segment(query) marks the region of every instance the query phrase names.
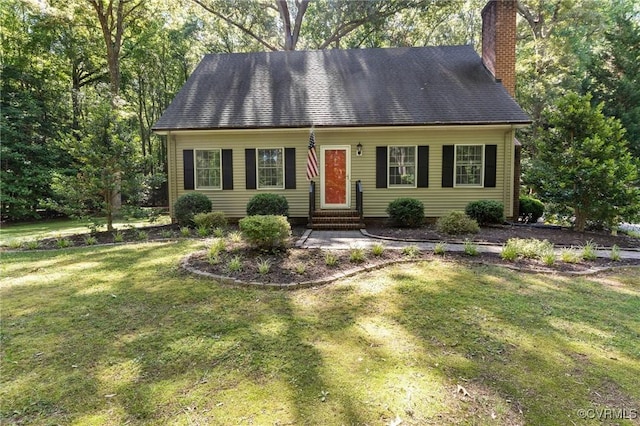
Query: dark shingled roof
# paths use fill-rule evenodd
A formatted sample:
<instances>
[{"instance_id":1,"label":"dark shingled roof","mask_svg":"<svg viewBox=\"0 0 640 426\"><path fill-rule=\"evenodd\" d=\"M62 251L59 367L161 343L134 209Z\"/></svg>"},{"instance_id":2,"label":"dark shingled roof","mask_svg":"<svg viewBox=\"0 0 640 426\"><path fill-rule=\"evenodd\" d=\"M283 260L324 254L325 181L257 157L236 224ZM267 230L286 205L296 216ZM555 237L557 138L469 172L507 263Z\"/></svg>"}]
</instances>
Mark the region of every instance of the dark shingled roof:
<instances>
[{"instance_id":1,"label":"dark shingled roof","mask_svg":"<svg viewBox=\"0 0 640 426\"><path fill-rule=\"evenodd\" d=\"M196 129L316 127L509 123L514 124L530 123L530 119L483 65L481 59L470 45L438 47L335 50L206 55L154 127L155 131Z\"/></svg>"}]
</instances>

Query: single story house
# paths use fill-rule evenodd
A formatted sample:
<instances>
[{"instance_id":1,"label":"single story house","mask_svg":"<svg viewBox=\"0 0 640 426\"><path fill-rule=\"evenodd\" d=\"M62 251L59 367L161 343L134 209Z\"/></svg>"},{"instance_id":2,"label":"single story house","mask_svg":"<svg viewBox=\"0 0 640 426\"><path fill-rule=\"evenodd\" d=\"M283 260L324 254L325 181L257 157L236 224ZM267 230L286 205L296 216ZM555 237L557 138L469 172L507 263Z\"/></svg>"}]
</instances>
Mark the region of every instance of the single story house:
<instances>
[{"instance_id":1,"label":"single story house","mask_svg":"<svg viewBox=\"0 0 640 426\"><path fill-rule=\"evenodd\" d=\"M492 0L483 9L483 53L480 57L471 46L450 46L307 51L289 51L206 55L152 130L167 136L170 205L185 192L197 191L209 196L215 209L232 218L245 217L248 199L264 191L283 195L289 200L290 216L319 224L321 216L359 216L364 220L387 217L386 206L398 197L415 197L424 203L426 217L439 217L451 210L462 210L470 200L491 199L504 202L506 217L516 217L519 186L519 145L515 139L515 130L531 123L529 116L515 103L515 0ZM311 144L318 161L317 175L308 179L307 171Z\"/></svg>"}]
</instances>

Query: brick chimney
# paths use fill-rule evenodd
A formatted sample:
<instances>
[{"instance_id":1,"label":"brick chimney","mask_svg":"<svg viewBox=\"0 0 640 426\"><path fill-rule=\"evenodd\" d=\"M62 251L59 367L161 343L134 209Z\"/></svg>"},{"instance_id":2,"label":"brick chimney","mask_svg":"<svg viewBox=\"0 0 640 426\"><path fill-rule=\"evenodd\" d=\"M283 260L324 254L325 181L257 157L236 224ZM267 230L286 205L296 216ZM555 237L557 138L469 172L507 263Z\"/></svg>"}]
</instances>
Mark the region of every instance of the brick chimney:
<instances>
[{"instance_id":1,"label":"brick chimney","mask_svg":"<svg viewBox=\"0 0 640 426\"><path fill-rule=\"evenodd\" d=\"M482 57L484 65L489 69L496 79L500 80L511 96L515 98L515 58L516 36L516 0L490 0L481 11L482 21Z\"/></svg>"}]
</instances>

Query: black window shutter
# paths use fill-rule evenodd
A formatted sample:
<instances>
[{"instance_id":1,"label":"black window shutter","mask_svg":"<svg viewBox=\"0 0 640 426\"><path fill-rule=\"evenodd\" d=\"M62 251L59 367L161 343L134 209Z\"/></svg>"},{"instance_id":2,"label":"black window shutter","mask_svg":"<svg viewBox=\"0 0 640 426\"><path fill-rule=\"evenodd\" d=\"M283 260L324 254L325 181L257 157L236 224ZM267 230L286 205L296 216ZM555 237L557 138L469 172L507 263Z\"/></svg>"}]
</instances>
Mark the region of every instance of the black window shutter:
<instances>
[{"instance_id":1,"label":"black window shutter","mask_svg":"<svg viewBox=\"0 0 640 426\"><path fill-rule=\"evenodd\" d=\"M296 189L296 169L295 148L285 148L285 189Z\"/></svg>"},{"instance_id":2,"label":"black window shutter","mask_svg":"<svg viewBox=\"0 0 640 426\"><path fill-rule=\"evenodd\" d=\"M249 148L245 150L245 163L246 185L246 189L256 189L256 153L255 149Z\"/></svg>"},{"instance_id":3,"label":"black window shutter","mask_svg":"<svg viewBox=\"0 0 640 426\"><path fill-rule=\"evenodd\" d=\"M454 161L455 145L443 145L442 166L442 187L453 187L454 179Z\"/></svg>"},{"instance_id":4,"label":"black window shutter","mask_svg":"<svg viewBox=\"0 0 640 426\"><path fill-rule=\"evenodd\" d=\"M427 188L429 185L428 181L429 167L429 146L418 146L417 165L417 187L422 188Z\"/></svg>"},{"instance_id":5,"label":"black window shutter","mask_svg":"<svg viewBox=\"0 0 640 426\"><path fill-rule=\"evenodd\" d=\"M232 149L223 149L222 152L222 190L233 190L233 170Z\"/></svg>"},{"instance_id":6,"label":"black window shutter","mask_svg":"<svg viewBox=\"0 0 640 426\"><path fill-rule=\"evenodd\" d=\"M484 187L496 187L497 156L497 145L485 145L485 156L484 179Z\"/></svg>"},{"instance_id":7,"label":"black window shutter","mask_svg":"<svg viewBox=\"0 0 640 426\"><path fill-rule=\"evenodd\" d=\"M183 150L183 161L184 183L184 190L191 190L195 189L194 180L194 150Z\"/></svg>"},{"instance_id":8,"label":"black window shutter","mask_svg":"<svg viewBox=\"0 0 640 426\"><path fill-rule=\"evenodd\" d=\"M376 148L376 188L387 188L387 146L380 146Z\"/></svg>"}]
</instances>

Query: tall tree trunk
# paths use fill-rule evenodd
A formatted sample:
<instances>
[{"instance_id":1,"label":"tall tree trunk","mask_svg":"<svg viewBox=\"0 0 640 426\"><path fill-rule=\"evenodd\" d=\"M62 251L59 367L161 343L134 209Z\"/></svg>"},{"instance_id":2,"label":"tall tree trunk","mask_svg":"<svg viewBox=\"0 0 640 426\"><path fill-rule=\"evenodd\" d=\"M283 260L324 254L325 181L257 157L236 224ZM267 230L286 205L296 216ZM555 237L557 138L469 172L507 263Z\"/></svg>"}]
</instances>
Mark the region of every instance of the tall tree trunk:
<instances>
[{"instance_id":1,"label":"tall tree trunk","mask_svg":"<svg viewBox=\"0 0 640 426\"><path fill-rule=\"evenodd\" d=\"M117 101L120 89L120 55L124 37L125 21L131 18L132 13L142 5L142 0L109 0L105 7L105 0L87 0L95 11L100 25L105 43L106 51L106 58L108 63L111 97L111 105L114 110L117 108ZM117 212L121 208L122 200L120 190L120 183L121 175L117 172L116 181L118 182L112 198L111 206L113 212Z\"/></svg>"},{"instance_id":2,"label":"tall tree trunk","mask_svg":"<svg viewBox=\"0 0 640 426\"><path fill-rule=\"evenodd\" d=\"M297 3L297 8L296 15L293 27L291 25L291 17L288 5L287 0L278 0L277 3L279 12L284 25L283 24L284 38L284 50L296 50L296 48L299 37L303 17L306 12L308 6L309 0L303 0Z\"/></svg>"}]
</instances>

